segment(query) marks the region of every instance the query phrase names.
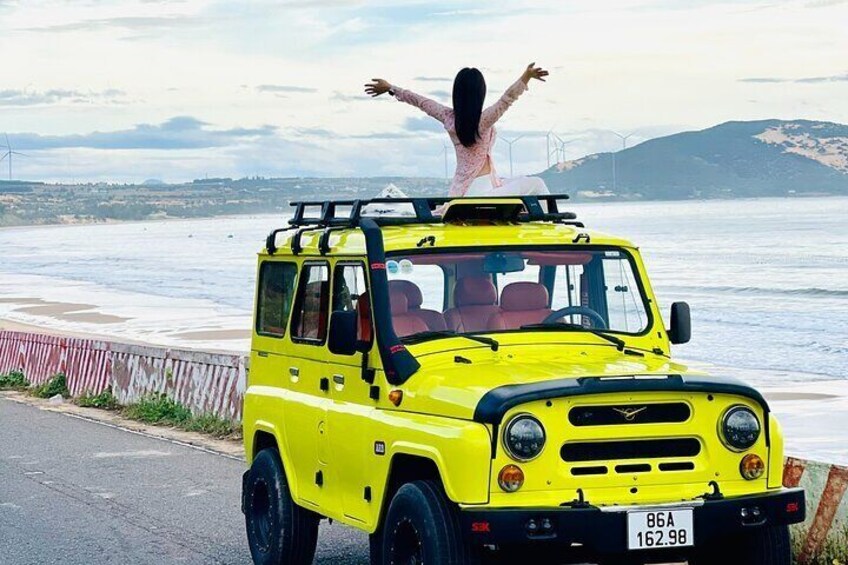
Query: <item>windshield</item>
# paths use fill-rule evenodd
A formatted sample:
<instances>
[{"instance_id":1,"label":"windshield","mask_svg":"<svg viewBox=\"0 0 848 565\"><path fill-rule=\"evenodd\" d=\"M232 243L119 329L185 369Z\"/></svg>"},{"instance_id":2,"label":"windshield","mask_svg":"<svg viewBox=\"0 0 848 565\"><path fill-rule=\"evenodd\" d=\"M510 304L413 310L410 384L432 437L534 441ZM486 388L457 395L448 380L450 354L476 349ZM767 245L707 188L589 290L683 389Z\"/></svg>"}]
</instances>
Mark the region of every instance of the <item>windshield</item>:
<instances>
[{"instance_id":1,"label":"windshield","mask_svg":"<svg viewBox=\"0 0 848 565\"><path fill-rule=\"evenodd\" d=\"M500 250L391 254L386 263L393 323L396 334L406 341L414 341L418 337L523 330L545 329L598 330L612 333L639 334L647 330L649 322L646 304L631 256L622 249L539 250L510 247Z\"/></svg>"}]
</instances>

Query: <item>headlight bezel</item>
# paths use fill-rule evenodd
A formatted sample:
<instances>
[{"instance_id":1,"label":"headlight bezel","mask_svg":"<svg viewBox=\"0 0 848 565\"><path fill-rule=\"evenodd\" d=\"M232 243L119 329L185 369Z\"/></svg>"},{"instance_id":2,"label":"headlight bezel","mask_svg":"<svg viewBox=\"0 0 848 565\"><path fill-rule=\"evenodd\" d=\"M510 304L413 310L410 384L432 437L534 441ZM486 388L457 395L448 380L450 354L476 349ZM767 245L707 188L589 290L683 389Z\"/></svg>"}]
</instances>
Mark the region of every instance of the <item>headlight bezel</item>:
<instances>
[{"instance_id":1,"label":"headlight bezel","mask_svg":"<svg viewBox=\"0 0 848 565\"><path fill-rule=\"evenodd\" d=\"M547 441L547 435L544 426L540 420L530 413L519 413L509 419L503 429L502 438L501 442L505 451L509 457L516 461L523 463L535 460L544 452ZM529 457L517 454L510 444L510 433L514 425L522 420L529 420L535 423L541 432L541 446L535 454Z\"/></svg>"},{"instance_id":2,"label":"headlight bezel","mask_svg":"<svg viewBox=\"0 0 848 565\"><path fill-rule=\"evenodd\" d=\"M719 420L718 427L718 434L725 447L733 452L742 453L751 449L755 446L762 436L763 430L763 425L761 420L754 409L744 404L734 404L726 409ZM745 412L751 415L756 423L757 427L756 436L752 442L748 445L736 445L729 440L727 431L728 423L731 416L739 412Z\"/></svg>"}]
</instances>

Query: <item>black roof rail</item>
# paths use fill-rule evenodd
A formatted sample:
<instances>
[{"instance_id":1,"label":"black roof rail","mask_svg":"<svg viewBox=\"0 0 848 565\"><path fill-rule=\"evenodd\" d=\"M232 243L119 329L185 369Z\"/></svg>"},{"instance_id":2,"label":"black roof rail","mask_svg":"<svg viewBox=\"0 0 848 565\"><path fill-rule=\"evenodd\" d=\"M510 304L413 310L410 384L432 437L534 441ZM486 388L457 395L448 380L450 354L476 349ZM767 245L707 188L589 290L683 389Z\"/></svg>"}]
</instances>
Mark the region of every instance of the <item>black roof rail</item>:
<instances>
[{"instance_id":1,"label":"black roof rail","mask_svg":"<svg viewBox=\"0 0 848 565\"><path fill-rule=\"evenodd\" d=\"M575 224L576 213L559 210L559 202L570 199L566 193L553 195L503 196L470 198L428 197L357 199L351 200L303 201L291 202L291 206L295 207L295 212L289 223L291 228L310 226L316 228L343 227L358 227L361 219L366 216L381 226L439 223L444 221L443 217L434 213L437 208L451 202L461 202L465 200L483 200L490 204L491 200L521 200L526 211L513 219L520 222L542 221ZM414 215L380 215L362 214L367 206L380 204L401 205L409 205ZM309 210L315 210L318 215L308 215ZM341 213L346 208L348 213Z\"/></svg>"}]
</instances>

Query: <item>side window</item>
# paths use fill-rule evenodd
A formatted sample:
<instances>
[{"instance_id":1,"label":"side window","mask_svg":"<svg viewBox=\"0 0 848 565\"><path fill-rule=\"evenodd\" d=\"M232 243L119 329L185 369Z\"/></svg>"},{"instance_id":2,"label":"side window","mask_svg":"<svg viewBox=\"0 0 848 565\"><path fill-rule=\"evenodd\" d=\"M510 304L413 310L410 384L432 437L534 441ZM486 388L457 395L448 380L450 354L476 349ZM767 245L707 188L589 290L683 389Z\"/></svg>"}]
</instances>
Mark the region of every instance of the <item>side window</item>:
<instances>
[{"instance_id":1,"label":"side window","mask_svg":"<svg viewBox=\"0 0 848 565\"><path fill-rule=\"evenodd\" d=\"M647 314L638 286L638 282L628 260L623 256L608 252L603 264L606 294L606 300L609 312L609 325L610 329L633 333L638 333L646 330Z\"/></svg>"},{"instance_id":2,"label":"side window","mask_svg":"<svg viewBox=\"0 0 848 565\"><path fill-rule=\"evenodd\" d=\"M332 311L357 312L358 324L357 336L360 341L371 342L371 310L365 275L364 264L342 264L336 266L334 271Z\"/></svg>"},{"instance_id":3,"label":"side window","mask_svg":"<svg viewBox=\"0 0 848 565\"><path fill-rule=\"evenodd\" d=\"M281 262L264 262L260 268L259 281L259 288L257 301L256 330L258 334L274 337L284 337L293 298L295 282L297 275L297 267L295 263Z\"/></svg>"},{"instance_id":4,"label":"side window","mask_svg":"<svg viewBox=\"0 0 848 565\"><path fill-rule=\"evenodd\" d=\"M329 297L329 267L325 264L312 264L306 263L302 270L292 321L292 338L296 339L319 342L324 342L327 331Z\"/></svg>"},{"instance_id":5,"label":"side window","mask_svg":"<svg viewBox=\"0 0 848 565\"><path fill-rule=\"evenodd\" d=\"M367 301L367 291L363 264L340 264L335 269L334 275L333 306L332 311L356 311L359 304L360 298Z\"/></svg>"}]
</instances>

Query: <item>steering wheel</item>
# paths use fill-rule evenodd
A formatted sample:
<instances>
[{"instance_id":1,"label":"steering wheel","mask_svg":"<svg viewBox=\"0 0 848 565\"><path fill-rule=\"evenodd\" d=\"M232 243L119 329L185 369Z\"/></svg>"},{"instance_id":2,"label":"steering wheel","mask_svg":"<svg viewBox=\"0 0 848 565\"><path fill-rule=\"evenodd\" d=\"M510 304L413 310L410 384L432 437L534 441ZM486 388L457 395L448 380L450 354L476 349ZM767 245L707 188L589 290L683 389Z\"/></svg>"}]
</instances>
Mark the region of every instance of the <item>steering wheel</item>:
<instances>
[{"instance_id":1,"label":"steering wheel","mask_svg":"<svg viewBox=\"0 0 848 565\"><path fill-rule=\"evenodd\" d=\"M602 329L607 329L607 325L603 317L596 311L588 307L582 306L569 306L557 310L548 315L542 322L542 324L551 324L561 319L566 316L573 315L580 315L585 316L591 319L595 328Z\"/></svg>"}]
</instances>

